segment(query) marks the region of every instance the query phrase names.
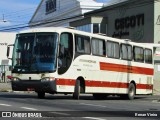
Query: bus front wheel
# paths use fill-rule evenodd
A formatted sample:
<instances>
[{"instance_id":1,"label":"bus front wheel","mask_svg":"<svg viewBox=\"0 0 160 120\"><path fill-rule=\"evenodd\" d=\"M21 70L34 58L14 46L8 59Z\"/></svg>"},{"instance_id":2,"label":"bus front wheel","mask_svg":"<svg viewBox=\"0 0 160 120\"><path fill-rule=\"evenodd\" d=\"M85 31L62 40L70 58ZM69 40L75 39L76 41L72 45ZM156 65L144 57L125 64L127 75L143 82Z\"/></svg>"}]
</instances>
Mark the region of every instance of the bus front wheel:
<instances>
[{"instance_id":1,"label":"bus front wheel","mask_svg":"<svg viewBox=\"0 0 160 120\"><path fill-rule=\"evenodd\" d=\"M45 92L37 92L38 98L42 99L45 98Z\"/></svg>"},{"instance_id":2,"label":"bus front wheel","mask_svg":"<svg viewBox=\"0 0 160 120\"><path fill-rule=\"evenodd\" d=\"M80 81L78 80L76 80L75 89L74 88L73 98L79 100L80 92Z\"/></svg>"}]
</instances>

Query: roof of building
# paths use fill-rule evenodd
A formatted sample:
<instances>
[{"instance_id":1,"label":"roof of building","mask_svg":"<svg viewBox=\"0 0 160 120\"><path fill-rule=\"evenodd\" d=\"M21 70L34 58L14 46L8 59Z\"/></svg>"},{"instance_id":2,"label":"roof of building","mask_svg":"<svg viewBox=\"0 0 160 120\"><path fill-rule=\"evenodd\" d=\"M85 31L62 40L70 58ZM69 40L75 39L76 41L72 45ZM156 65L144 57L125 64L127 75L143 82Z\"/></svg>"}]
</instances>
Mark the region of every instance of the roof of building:
<instances>
[{"instance_id":1,"label":"roof of building","mask_svg":"<svg viewBox=\"0 0 160 120\"><path fill-rule=\"evenodd\" d=\"M142 1L138 0L112 0L114 1L110 0L110 2L104 4L104 7L103 7L99 9L97 9L93 11L85 13L85 16L89 16L96 13L103 12L109 10L114 9L121 6L128 4L134 5L133 4L136 6L141 6L140 2L141 3L143 4L146 3L144 4L150 3L152 3L157 0L140 0Z\"/></svg>"},{"instance_id":2,"label":"roof of building","mask_svg":"<svg viewBox=\"0 0 160 120\"><path fill-rule=\"evenodd\" d=\"M99 3L94 0L69 0L70 2L70 4L67 0L66 3L64 3L64 2L65 1L60 0L57 4L62 4L62 3L66 5L65 6L64 8L59 8L61 6L58 6L58 9L56 12L53 12L54 15L52 15L52 18L49 18L48 17L49 16L51 16L52 12L51 14L46 14L47 17L45 19L45 20L48 19L46 20L51 19L53 19L53 18L56 19L56 17L60 16L64 16L64 14L66 15L68 14L67 11L75 11L74 7L75 8L77 8L75 9L80 8L82 10L84 9L89 10L93 10L98 9L102 7L103 7L103 3ZM33 15L30 21L30 23L34 22L38 22L33 20L35 19L35 18L42 6L44 7L45 2L45 0L41 0L41 1ZM43 13L39 14L41 15L45 14ZM43 19L44 20L44 16L42 17ZM44 11L45 9L43 7L43 9ZM54 14L57 13L56 15ZM63 2L61 2L60 2L61 1Z\"/></svg>"}]
</instances>

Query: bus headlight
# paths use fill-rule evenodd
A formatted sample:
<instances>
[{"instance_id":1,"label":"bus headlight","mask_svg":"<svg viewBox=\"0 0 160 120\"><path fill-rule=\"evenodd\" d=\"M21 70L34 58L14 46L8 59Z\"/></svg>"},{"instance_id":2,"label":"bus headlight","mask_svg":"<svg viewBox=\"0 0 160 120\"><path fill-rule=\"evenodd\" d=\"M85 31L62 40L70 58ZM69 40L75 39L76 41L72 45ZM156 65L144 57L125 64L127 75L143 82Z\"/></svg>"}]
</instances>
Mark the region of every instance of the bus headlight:
<instances>
[{"instance_id":1,"label":"bus headlight","mask_svg":"<svg viewBox=\"0 0 160 120\"><path fill-rule=\"evenodd\" d=\"M41 82L50 81L54 81L56 79L53 77L46 77L48 78L43 78L42 77Z\"/></svg>"},{"instance_id":2,"label":"bus headlight","mask_svg":"<svg viewBox=\"0 0 160 120\"><path fill-rule=\"evenodd\" d=\"M21 79L13 77L10 79L13 81L19 81Z\"/></svg>"}]
</instances>

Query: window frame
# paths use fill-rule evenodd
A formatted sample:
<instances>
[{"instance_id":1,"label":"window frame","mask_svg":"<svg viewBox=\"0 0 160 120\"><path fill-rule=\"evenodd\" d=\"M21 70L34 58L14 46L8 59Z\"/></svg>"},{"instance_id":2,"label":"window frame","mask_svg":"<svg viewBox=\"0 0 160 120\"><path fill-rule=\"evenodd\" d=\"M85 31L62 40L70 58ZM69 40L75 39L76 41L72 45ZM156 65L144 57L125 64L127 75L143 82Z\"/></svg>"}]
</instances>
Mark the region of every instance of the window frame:
<instances>
[{"instance_id":1,"label":"window frame","mask_svg":"<svg viewBox=\"0 0 160 120\"><path fill-rule=\"evenodd\" d=\"M46 15L50 13L55 12L57 8L57 1L56 0L52 1L54 0L47 0L45 6L46 7L45 11ZM54 2L53 5L53 9L49 9L51 8L49 7L52 2Z\"/></svg>"},{"instance_id":2,"label":"window frame","mask_svg":"<svg viewBox=\"0 0 160 120\"><path fill-rule=\"evenodd\" d=\"M121 43L120 46L120 57L122 60L126 60L131 61L133 60L133 50L132 45L124 43ZM129 59L122 58L122 45L125 45L127 48L127 50L129 45L131 48L131 59L127 58ZM127 57L128 55L128 49L127 51Z\"/></svg>"},{"instance_id":3,"label":"window frame","mask_svg":"<svg viewBox=\"0 0 160 120\"><path fill-rule=\"evenodd\" d=\"M91 37L91 47L92 55L104 57L106 57L106 47L105 40L103 39L93 37L92 39ZM102 41L103 43L103 47L104 47L103 51L103 55L95 54L93 52L93 45L92 44L93 40Z\"/></svg>"},{"instance_id":4,"label":"window frame","mask_svg":"<svg viewBox=\"0 0 160 120\"><path fill-rule=\"evenodd\" d=\"M144 50L144 59L145 63L149 64L153 64L153 56L152 49L146 48ZM151 62L146 62L146 50L152 51L151 52Z\"/></svg>"},{"instance_id":5,"label":"window frame","mask_svg":"<svg viewBox=\"0 0 160 120\"><path fill-rule=\"evenodd\" d=\"M74 42L75 46L75 55L77 53L81 55L84 55L82 54L86 55L90 55L91 53L91 40L90 36L87 36L79 34L74 34L75 44ZM77 43L77 36L81 37L88 38L89 44L89 53L83 52L81 52L77 51L77 45L76 47ZM84 45L84 47L85 47L85 46Z\"/></svg>"},{"instance_id":6,"label":"window frame","mask_svg":"<svg viewBox=\"0 0 160 120\"><path fill-rule=\"evenodd\" d=\"M58 63L58 74L60 75L65 73L66 72L67 72L71 65L73 61L74 55L74 34L70 32L62 32L59 37L59 43L58 48L59 46L58 51L58 61L57 59ZM68 46L67 50L68 49L66 53L65 49L64 52L61 52L62 47L64 49L66 48L64 48L61 46L63 42L60 41L63 41L61 37L62 37L63 34L67 34L72 36L70 37L73 39L68 39ZM66 56L66 54L67 52L70 53L70 56ZM65 61L70 60L69 64ZM71 42L72 40L72 44ZM71 51L70 49L71 47Z\"/></svg>"},{"instance_id":7,"label":"window frame","mask_svg":"<svg viewBox=\"0 0 160 120\"><path fill-rule=\"evenodd\" d=\"M109 40L107 40L106 43L106 56L109 58L120 59L120 43L118 42L113 41ZM114 43L118 44L119 47L118 50L119 48L118 57L114 57L108 56L107 46L108 42Z\"/></svg>"},{"instance_id":8,"label":"window frame","mask_svg":"<svg viewBox=\"0 0 160 120\"><path fill-rule=\"evenodd\" d=\"M133 58L134 62L137 62L144 63L144 59L145 61L144 56L144 48L139 46L133 46ZM143 61L139 61L135 60L135 51L134 51L136 47L139 48L143 49Z\"/></svg>"}]
</instances>

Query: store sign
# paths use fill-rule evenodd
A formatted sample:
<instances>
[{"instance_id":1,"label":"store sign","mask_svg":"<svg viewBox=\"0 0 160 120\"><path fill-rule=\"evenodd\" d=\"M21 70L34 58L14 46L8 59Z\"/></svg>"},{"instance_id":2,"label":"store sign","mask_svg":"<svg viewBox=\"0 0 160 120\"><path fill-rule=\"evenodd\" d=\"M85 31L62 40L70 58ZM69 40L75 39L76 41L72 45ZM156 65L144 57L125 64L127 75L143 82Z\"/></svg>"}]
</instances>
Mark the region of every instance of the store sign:
<instances>
[{"instance_id":1,"label":"store sign","mask_svg":"<svg viewBox=\"0 0 160 120\"><path fill-rule=\"evenodd\" d=\"M7 46L7 43L0 43L0 46Z\"/></svg>"},{"instance_id":2,"label":"store sign","mask_svg":"<svg viewBox=\"0 0 160 120\"><path fill-rule=\"evenodd\" d=\"M137 26L144 25L144 14L137 14L139 15L135 15L128 17L117 19L115 21L115 28L116 30L128 28L133 28Z\"/></svg>"},{"instance_id":3,"label":"store sign","mask_svg":"<svg viewBox=\"0 0 160 120\"><path fill-rule=\"evenodd\" d=\"M123 36L129 35L129 31L126 31L126 29L132 28L136 28L134 27L139 26L137 27L145 25L144 24L144 14L137 14L139 15L134 15L125 17L123 18L119 18L115 20L115 28L116 32L113 33L112 37L117 37L121 38Z\"/></svg>"},{"instance_id":4,"label":"store sign","mask_svg":"<svg viewBox=\"0 0 160 120\"><path fill-rule=\"evenodd\" d=\"M112 36L113 37L117 38L121 38L123 36L129 36L129 32L125 32L122 31L118 32L114 32Z\"/></svg>"}]
</instances>

